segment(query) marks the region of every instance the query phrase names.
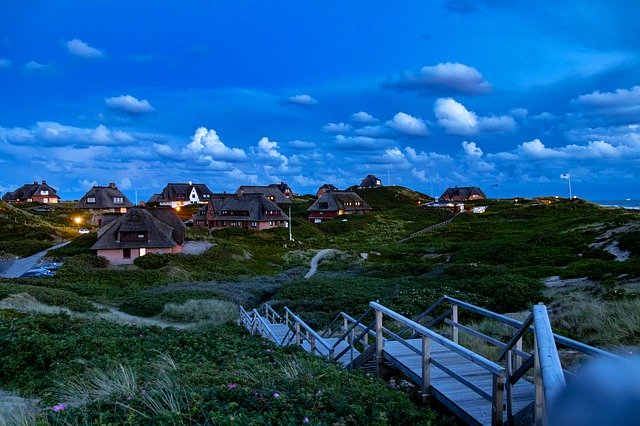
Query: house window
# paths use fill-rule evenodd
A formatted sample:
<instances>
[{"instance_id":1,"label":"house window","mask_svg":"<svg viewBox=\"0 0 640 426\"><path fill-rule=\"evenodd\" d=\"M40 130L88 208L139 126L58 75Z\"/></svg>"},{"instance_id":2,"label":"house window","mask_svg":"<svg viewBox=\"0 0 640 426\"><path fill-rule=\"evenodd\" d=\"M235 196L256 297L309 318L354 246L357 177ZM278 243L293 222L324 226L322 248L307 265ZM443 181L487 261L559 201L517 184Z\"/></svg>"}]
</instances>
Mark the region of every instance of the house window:
<instances>
[{"instance_id":1,"label":"house window","mask_svg":"<svg viewBox=\"0 0 640 426\"><path fill-rule=\"evenodd\" d=\"M47 190L43 190L39 193L42 195L49 195L49 191Z\"/></svg>"},{"instance_id":2,"label":"house window","mask_svg":"<svg viewBox=\"0 0 640 426\"><path fill-rule=\"evenodd\" d=\"M270 221L269 224L269 226L273 226L274 222L272 221Z\"/></svg>"},{"instance_id":3,"label":"house window","mask_svg":"<svg viewBox=\"0 0 640 426\"><path fill-rule=\"evenodd\" d=\"M140 240L146 239L145 238L145 234L137 234L137 238Z\"/></svg>"},{"instance_id":4,"label":"house window","mask_svg":"<svg viewBox=\"0 0 640 426\"><path fill-rule=\"evenodd\" d=\"M274 200L275 202L275 196L267 196L267 199L273 202Z\"/></svg>"},{"instance_id":5,"label":"house window","mask_svg":"<svg viewBox=\"0 0 640 426\"><path fill-rule=\"evenodd\" d=\"M131 257L131 249L127 248L128 249L123 249L123 259L130 259Z\"/></svg>"},{"instance_id":6,"label":"house window","mask_svg":"<svg viewBox=\"0 0 640 426\"><path fill-rule=\"evenodd\" d=\"M252 221L251 224L252 227L255 228L257 227L257 223L256 221Z\"/></svg>"},{"instance_id":7,"label":"house window","mask_svg":"<svg viewBox=\"0 0 640 426\"><path fill-rule=\"evenodd\" d=\"M122 197L113 197L113 203L116 204L123 204L124 202L124 198Z\"/></svg>"},{"instance_id":8,"label":"house window","mask_svg":"<svg viewBox=\"0 0 640 426\"><path fill-rule=\"evenodd\" d=\"M210 194L203 194L203 198L209 198L210 196Z\"/></svg>"},{"instance_id":9,"label":"house window","mask_svg":"<svg viewBox=\"0 0 640 426\"><path fill-rule=\"evenodd\" d=\"M87 197L86 199L86 203L89 204L94 204L96 203L96 199L93 195L92 197Z\"/></svg>"},{"instance_id":10,"label":"house window","mask_svg":"<svg viewBox=\"0 0 640 426\"><path fill-rule=\"evenodd\" d=\"M146 248L140 248L139 251L139 255L142 256L146 255Z\"/></svg>"},{"instance_id":11,"label":"house window","mask_svg":"<svg viewBox=\"0 0 640 426\"><path fill-rule=\"evenodd\" d=\"M321 209L328 209L328 202L319 202L318 204L318 208Z\"/></svg>"}]
</instances>

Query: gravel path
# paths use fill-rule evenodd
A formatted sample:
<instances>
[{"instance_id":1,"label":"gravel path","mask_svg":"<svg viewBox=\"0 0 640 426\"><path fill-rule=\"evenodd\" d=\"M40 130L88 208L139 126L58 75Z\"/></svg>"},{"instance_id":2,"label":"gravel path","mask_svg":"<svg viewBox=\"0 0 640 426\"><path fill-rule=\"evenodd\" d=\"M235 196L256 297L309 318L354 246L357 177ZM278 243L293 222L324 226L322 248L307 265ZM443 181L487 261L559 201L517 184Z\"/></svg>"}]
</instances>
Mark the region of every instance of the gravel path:
<instances>
[{"instance_id":1,"label":"gravel path","mask_svg":"<svg viewBox=\"0 0 640 426\"><path fill-rule=\"evenodd\" d=\"M327 255L332 252L333 252L337 251L334 249L322 249L313 257L310 263L310 269L308 273L303 277L306 278L310 278L316 273L318 264L321 258L325 257Z\"/></svg>"},{"instance_id":2,"label":"gravel path","mask_svg":"<svg viewBox=\"0 0 640 426\"><path fill-rule=\"evenodd\" d=\"M46 254L49 250L61 247L69 243L65 242L49 248L49 249L42 251L31 256L15 260L11 265L4 273L0 274L0 277L11 278L15 278L19 277L30 269L32 269Z\"/></svg>"}]
</instances>

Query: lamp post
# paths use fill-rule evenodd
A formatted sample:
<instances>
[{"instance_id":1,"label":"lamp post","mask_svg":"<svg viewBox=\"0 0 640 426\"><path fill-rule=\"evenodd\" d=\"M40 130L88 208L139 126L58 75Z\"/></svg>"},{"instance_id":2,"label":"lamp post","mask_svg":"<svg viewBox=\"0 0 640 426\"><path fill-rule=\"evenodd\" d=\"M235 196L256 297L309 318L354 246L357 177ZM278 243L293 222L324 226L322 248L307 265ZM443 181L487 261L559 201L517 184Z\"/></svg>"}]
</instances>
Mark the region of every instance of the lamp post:
<instances>
[{"instance_id":1,"label":"lamp post","mask_svg":"<svg viewBox=\"0 0 640 426\"><path fill-rule=\"evenodd\" d=\"M292 234L292 221L291 210L291 206L289 206L289 240L292 241L293 241Z\"/></svg>"}]
</instances>

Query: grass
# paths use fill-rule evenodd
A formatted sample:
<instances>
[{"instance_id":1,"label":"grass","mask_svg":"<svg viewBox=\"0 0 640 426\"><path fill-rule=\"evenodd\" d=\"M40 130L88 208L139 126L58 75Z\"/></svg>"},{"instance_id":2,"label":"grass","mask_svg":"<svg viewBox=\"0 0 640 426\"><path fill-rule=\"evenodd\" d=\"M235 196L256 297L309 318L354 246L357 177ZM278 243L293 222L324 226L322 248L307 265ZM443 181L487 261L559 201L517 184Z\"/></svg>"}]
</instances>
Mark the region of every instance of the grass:
<instances>
[{"instance_id":1,"label":"grass","mask_svg":"<svg viewBox=\"0 0 640 426\"><path fill-rule=\"evenodd\" d=\"M42 424L201 423L300 423L306 416L315 424L399 424L434 420L433 414L410 405L404 394L389 391L380 383L357 374L347 374L290 348L275 348L226 323L234 316L237 303L250 308L270 299L277 309L287 305L313 327L323 328L342 310L357 318L373 299L409 317L417 315L444 293L498 312L519 312L542 300L548 304L555 331L589 343L609 347L637 344L640 331L639 298L640 257L637 248L637 231L619 235L620 247L631 252L631 259L618 263L601 250L589 248L604 232L640 219L638 212L602 209L585 202L548 199L513 201L484 200L476 203L489 206L485 214L461 214L449 225L403 243L397 242L410 234L451 217L448 211L418 208L422 195L405 189L393 187L357 191L375 209L371 214L312 225L305 218L310 199L292 205L294 242L289 241L286 228L257 233L239 229L204 232L189 228L188 238L208 240L216 244L203 255L168 255L130 266L111 267L90 252L95 235L81 236L53 255L68 259L55 278L44 280L0 280L0 298L69 308L79 312L91 312L93 300L142 316L155 316L177 322L207 322L214 326L185 331L124 326L70 318L64 314L27 314L6 308L0 311L0 387L43 398L48 407L67 399L50 385L58 380L58 391L75 389L76 395L93 395L63 412L38 417ZM27 206L7 212L37 224L16 234L16 247L23 241L52 241L60 237L65 220L74 210L55 210L52 217L34 215ZM591 277L592 283L581 288L544 290L540 278L551 276ZM460 321L506 342L509 331L462 312ZM321 261L316 277L302 279L312 256L321 248L335 248L339 252ZM463 344L493 357L496 350L464 337ZM148 361L161 357L172 362L163 370ZM0 243L9 234L0 221ZM47 234L36 236L26 233L33 228ZM104 388L98 393L97 377Z\"/></svg>"}]
</instances>

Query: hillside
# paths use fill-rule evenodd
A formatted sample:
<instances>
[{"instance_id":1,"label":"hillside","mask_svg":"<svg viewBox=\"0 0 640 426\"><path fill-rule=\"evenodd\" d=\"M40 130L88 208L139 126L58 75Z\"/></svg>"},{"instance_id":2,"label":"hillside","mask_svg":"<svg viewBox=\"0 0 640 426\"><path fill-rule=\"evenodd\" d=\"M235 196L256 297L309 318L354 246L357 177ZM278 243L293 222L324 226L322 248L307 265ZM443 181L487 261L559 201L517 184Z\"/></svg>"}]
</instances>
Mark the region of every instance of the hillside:
<instances>
[{"instance_id":1,"label":"hillside","mask_svg":"<svg viewBox=\"0 0 640 426\"><path fill-rule=\"evenodd\" d=\"M116 422L133 415L135 425L143 420L193 422L234 418L261 423L275 417L299 422L306 416L314 423L370 423L371 416L384 416L386 424L443 421L442 416L411 405L405 394L388 390L382 383L346 372L320 370L318 362L291 348L279 349L250 338L236 327L222 324L233 320L235 304L251 308L270 300L275 308L289 306L314 327L324 328L341 310L358 317L372 299L409 316L419 313L444 293L498 312L519 312L540 301L548 304L554 329L595 346L637 348L640 328L640 212L601 208L582 201L545 198L526 200L484 200L472 204L489 206L484 214L461 213L448 225L404 242L398 242L412 233L451 218L451 212L418 207L423 195L401 187L356 190L374 209L373 213L311 225L304 214L312 199L297 201L293 206L293 243L284 228L255 234L238 228L210 233L189 229L189 238L210 240L216 244L202 255L145 256L136 266L113 268L86 250L91 237L78 239L55 279L21 279L0 281L0 296L5 302L0 313L0 362L7 366L0 375L0 388L43 399L50 406L85 391L95 395L66 412L68 423L85 418ZM182 395L176 411L163 406L158 412L150 411L138 389L148 387L167 367L148 366L148 360L167 355L177 366L171 382L176 395ZM93 320L97 310L92 301L117 308L124 313L182 324L197 322L199 327L186 331L107 324ZM91 393L91 378L103 374L115 381L125 379L116 374L121 363L132 374L133 385L100 395ZM321 248L335 248L337 252L320 263L319 272L311 279L302 278L314 253ZM55 305L72 309L69 315L26 314L37 306L41 312ZM335 398L336 392L353 395L354 399ZM391 398L396 401L383 410L382 400ZM287 396L283 399L268 398L275 393ZM50 423L61 419L49 412ZM358 418L349 417L348 412L360 413ZM628 256L624 260L611 252Z\"/></svg>"}]
</instances>

